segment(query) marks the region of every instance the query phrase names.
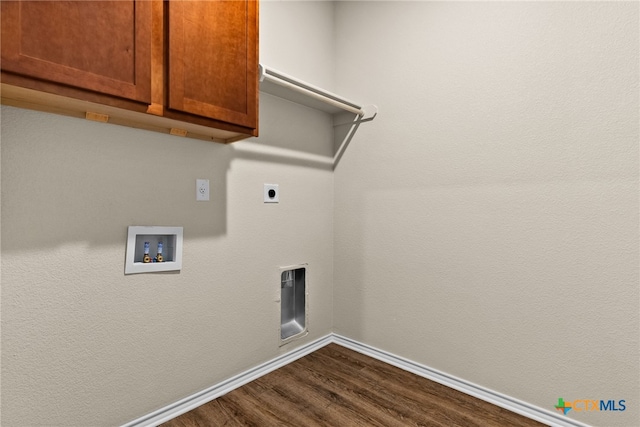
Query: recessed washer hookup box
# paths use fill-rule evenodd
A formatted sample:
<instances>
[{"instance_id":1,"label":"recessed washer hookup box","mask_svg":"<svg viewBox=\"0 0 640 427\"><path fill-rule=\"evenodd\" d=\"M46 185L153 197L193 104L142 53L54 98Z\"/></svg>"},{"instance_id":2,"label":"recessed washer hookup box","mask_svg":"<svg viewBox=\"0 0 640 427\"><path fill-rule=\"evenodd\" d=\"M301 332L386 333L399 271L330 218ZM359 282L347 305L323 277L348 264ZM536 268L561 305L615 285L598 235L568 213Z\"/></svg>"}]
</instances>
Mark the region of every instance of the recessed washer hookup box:
<instances>
[{"instance_id":1,"label":"recessed washer hookup box","mask_svg":"<svg viewBox=\"0 0 640 427\"><path fill-rule=\"evenodd\" d=\"M181 270L182 264L183 227L147 226L129 226L126 250L125 274L130 274Z\"/></svg>"}]
</instances>

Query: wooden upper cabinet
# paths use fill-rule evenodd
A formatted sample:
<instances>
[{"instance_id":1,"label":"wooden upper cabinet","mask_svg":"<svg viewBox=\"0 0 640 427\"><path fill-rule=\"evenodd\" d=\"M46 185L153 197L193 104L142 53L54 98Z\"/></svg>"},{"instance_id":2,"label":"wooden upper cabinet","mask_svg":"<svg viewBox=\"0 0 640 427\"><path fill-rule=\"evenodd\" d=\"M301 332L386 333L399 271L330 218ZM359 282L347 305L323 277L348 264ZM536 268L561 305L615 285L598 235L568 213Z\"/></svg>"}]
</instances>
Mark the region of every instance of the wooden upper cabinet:
<instances>
[{"instance_id":1,"label":"wooden upper cabinet","mask_svg":"<svg viewBox=\"0 0 640 427\"><path fill-rule=\"evenodd\" d=\"M258 134L258 0L197 0L193 1L131 0L70 0L23 1L1 0L1 53L2 103L105 121L227 143Z\"/></svg>"},{"instance_id":2,"label":"wooden upper cabinet","mask_svg":"<svg viewBox=\"0 0 640 427\"><path fill-rule=\"evenodd\" d=\"M51 82L144 103L150 103L151 95L150 71L151 19L151 4L147 1L124 0L106 1L11 1L1 0L2 20L1 24L2 70L20 76Z\"/></svg>"},{"instance_id":3,"label":"wooden upper cabinet","mask_svg":"<svg viewBox=\"0 0 640 427\"><path fill-rule=\"evenodd\" d=\"M166 80L168 95L167 109L208 117L257 130L258 112L258 1L217 0L201 1L179 1L173 0L166 3L168 52L168 64Z\"/></svg>"}]
</instances>

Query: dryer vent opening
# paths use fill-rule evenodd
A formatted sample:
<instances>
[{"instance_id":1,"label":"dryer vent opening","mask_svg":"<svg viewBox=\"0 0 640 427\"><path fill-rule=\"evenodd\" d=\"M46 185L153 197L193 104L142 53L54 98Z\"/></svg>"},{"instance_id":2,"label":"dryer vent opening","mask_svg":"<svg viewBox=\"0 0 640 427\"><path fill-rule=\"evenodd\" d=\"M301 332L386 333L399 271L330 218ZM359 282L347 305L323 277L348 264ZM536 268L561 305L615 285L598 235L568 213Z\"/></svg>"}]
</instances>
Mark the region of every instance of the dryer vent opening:
<instances>
[{"instance_id":1,"label":"dryer vent opening","mask_svg":"<svg viewBox=\"0 0 640 427\"><path fill-rule=\"evenodd\" d=\"M280 330L281 340L288 340L304 333L307 329L306 314L306 268L297 268L295 269L286 270L281 273L281 321Z\"/></svg>"}]
</instances>

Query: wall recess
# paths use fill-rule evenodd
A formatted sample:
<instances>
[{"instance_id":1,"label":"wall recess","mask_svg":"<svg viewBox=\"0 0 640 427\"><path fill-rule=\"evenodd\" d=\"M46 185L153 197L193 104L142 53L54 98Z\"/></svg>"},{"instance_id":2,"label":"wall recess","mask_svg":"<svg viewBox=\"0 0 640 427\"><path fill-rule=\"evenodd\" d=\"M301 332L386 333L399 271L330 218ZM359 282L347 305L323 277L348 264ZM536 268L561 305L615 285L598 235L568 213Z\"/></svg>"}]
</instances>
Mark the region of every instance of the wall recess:
<instances>
[{"instance_id":1,"label":"wall recess","mask_svg":"<svg viewBox=\"0 0 640 427\"><path fill-rule=\"evenodd\" d=\"M125 274L130 274L181 270L182 260L183 228L179 227L144 226L129 226L126 251Z\"/></svg>"},{"instance_id":2,"label":"wall recess","mask_svg":"<svg viewBox=\"0 0 640 427\"><path fill-rule=\"evenodd\" d=\"M281 290L280 301L281 308L280 329L280 345L283 345L291 341L304 336L308 335L308 309L307 264L304 264L296 266L281 268L280 285Z\"/></svg>"}]
</instances>

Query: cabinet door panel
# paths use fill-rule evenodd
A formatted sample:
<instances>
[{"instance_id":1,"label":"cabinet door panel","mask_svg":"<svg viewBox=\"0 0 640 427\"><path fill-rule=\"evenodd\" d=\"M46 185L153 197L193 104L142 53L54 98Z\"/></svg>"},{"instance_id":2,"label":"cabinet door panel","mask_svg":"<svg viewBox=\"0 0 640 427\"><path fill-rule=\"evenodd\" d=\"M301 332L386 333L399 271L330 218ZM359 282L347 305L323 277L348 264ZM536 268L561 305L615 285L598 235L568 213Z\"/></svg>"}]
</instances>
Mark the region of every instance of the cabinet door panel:
<instances>
[{"instance_id":1,"label":"cabinet door panel","mask_svg":"<svg viewBox=\"0 0 640 427\"><path fill-rule=\"evenodd\" d=\"M1 2L2 18L2 69L13 73L146 103L150 103L150 49L151 9L149 1L120 0L108 1L3 1Z\"/></svg>"},{"instance_id":2,"label":"cabinet door panel","mask_svg":"<svg viewBox=\"0 0 640 427\"><path fill-rule=\"evenodd\" d=\"M169 29L168 108L215 119L251 128L257 128L258 64L257 31L257 1L226 1L216 0L212 1L172 1L168 3Z\"/></svg>"}]
</instances>

